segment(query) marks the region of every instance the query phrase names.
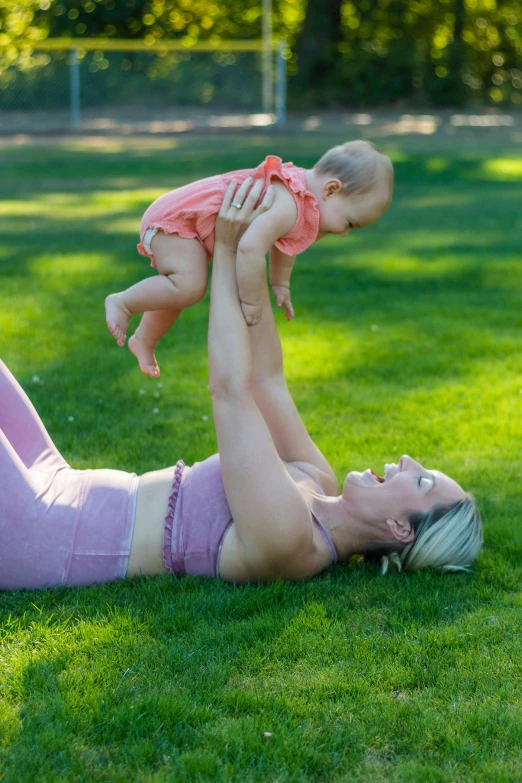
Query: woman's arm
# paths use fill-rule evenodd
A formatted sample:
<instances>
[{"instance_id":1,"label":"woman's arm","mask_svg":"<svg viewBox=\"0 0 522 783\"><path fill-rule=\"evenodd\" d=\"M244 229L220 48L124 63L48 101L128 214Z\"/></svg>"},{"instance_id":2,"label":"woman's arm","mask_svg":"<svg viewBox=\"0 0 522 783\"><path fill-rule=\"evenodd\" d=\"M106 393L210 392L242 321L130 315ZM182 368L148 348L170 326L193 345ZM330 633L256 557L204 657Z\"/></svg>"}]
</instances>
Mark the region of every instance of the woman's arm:
<instances>
[{"instance_id":1,"label":"woman's arm","mask_svg":"<svg viewBox=\"0 0 522 783\"><path fill-rule=\"evenodd\" d=\"M282 460L295 463L315 480L327 495L335 496L340 493L337 479L331 467L307 431L288 389L284 375L282 347L269 299L266 277L262 285L261 299L262 303L262 318L259 324L249 329L252 352L252 388L255 401L269 428L276 448Z\"/></svg>"},{"instance_id":2,"label":"woman's arm","mask_svg":"<svg viewBox=\"0 0 522 783\"><path fill-rule=\"evenodd\" d=\"M299 491L280 458L267 425L254 399L252 387L253 371L249 331L241 310L236 277L236 255L234 247L233 224L244 220L242 213L250 215L261 190L256 183L245 200L249 182L234 197L239 204L245 199L244 211L230 207L234 188L228 190L220 214L224 220L216 222L216 242L213 266L208 341L210 386L224 486L240 542L245 565L251 578L272 578L278 575L288 578L302 578L316 571L312 524L309 511Z\"/></svg>"},{"instance_id":3,"label":"woman's arm","mask_svg":"<svg viewBox=\"0 0 522 783\"><path fill-rule=\"evenodd\" d=\"M247 322L251 326L259 322L261 315L261 303L259 298L263 281L266 280L266 254L277 240L290 231L295 222L297 215L297 209L292 195L282 183L276 183L272 186L274 195L274 202L267 212L259 216L251 223L240 240L237 250L236 270L239 295L243 313Z\"/></svg>"}]
</instances>

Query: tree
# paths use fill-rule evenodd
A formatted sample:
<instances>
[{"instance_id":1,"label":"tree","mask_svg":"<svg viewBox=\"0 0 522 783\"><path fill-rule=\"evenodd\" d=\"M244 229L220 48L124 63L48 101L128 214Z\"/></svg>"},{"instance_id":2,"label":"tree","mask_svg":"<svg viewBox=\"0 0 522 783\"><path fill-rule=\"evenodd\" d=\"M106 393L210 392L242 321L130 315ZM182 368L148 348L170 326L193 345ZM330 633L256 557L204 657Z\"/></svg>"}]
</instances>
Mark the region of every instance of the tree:
<instances>
[{"instance_id":1,"label":"tree","mask_svg":"<svg viewBox=\"0 0 522 783\"><path fill-rule=\"evenodd\" d=\"M304 22L296 43L297 67L292 87L299 92L303 89L307 91L307 102L311 101L320 105L328 105L334 98L337 89L334 75L341 56L339 46L342 39L342 31L341 14L342 0L308 0Z\"/></svg>"}]
</instances>

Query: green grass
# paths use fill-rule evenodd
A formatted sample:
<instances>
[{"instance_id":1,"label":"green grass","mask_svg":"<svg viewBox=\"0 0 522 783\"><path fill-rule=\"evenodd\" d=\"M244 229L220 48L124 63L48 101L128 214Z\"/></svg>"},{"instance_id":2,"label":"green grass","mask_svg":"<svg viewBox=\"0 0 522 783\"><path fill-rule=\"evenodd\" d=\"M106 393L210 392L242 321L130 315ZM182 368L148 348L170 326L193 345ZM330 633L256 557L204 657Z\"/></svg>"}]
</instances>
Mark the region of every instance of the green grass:
<instances>
[{"instance_id":1,"label":"green grass","mask_svg":"<svg viewBox=\"0 0 522 783\"><path fill-rule=\"evenodd\" d=\"M344 239L329 237L299 258L292 279L296 321L288 326L279 314L289 385L309 429L341 479L349 469L381 468L405 452L454 476L476 496L485 518L485 547L471 575L379 575L375 566L358 561L335 567L308 583L234 587L207 579L162 577L82 589L0 595L0 781L235 781L239 783L303 781L521 781L521 718L522 369L521 160L514 149L436 147L428 138L410 153L405 143L389 142L396 169L396 195L391 210L377 225ZM104 328L103 297L148 275L147 261L135 253L139 220L152 197L191 179L256 163L269 151L308 167L336 139L255 136L183 139L165 143L108 140L96 146L3 148L0 152L1 355L26 388L60 449L75 467L110 467L140 472L205 458L216 450L207 385L206 346L208 300L186 312L158 351L163 385L142 376L128 350L119 350Z\"/></svg>"}]
</instances>

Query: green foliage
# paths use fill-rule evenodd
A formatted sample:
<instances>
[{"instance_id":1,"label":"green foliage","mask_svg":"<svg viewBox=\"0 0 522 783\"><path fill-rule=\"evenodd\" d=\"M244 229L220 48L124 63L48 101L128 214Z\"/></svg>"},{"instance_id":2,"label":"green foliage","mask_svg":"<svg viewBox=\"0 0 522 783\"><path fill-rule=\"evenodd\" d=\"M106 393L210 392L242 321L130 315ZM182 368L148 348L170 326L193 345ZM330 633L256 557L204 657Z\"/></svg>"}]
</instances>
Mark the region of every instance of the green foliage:
<instances>
[{"instance_id":1,"label":"green foliage","mask_svg":"<svg viewBox=\"0 0 522 783\"><path fill-rule=\"evenodd\" d=\"M291 76L290 101L294 107L321 106L354 106L368 104L391 104L403 101L441 105L461 105L476 99L495 105L522 105L522 0L445 0L435 3L430 0L372 0L329 0L320 4L298 0L274 0L274 34L288 40L292 48L289 63ZM181 38L186 41L260 38L262 3L256 0L97 0L0 0L0 43L4 48L0 53L0 68L17 61L23 70L39 66L22 52L18 61L17 49L11 43L22 38L98 36L145 40L152 45L168 39ZM340 23L334 30L331 24L332 11L340 5ZM302 25L307 16L314 16L313 24Z\"/></svg>"},{"instance_id":2,"label":"green foliage","mask_svg":"<svg viewBox=\"0 0 522 783\"><path fill-rule=\"evenodd\" d=\"M321 63L296 61L297 75L304 66L306 77L298 97L299 103L346 106L391 103L403 101L441 105L462 105L470 100L483 100L492 104L507 103L522 104L522 3L517 0L506 5L496 0L447 0L440 3L423 0L413 3L409 0L362 0L362 2L342 2L342 35L337 47L339 55L330 58L329 76L317 81L316 76L321 73ZM460 19L455 15L460 6Z\"/></svg>"},{"instance_id":3,"label":"green foliage","mask_svg":"<svg viewBox=\"0 0 522 783\"><path fill-rule=\"evenodd\" d=\"M183 37L190 40L259 38L261 33L262 4L257 0L180 0L66 0L46 0L39 17L46 26L50 36L70 35L95 37L102 36L125 38L144 38L151 42L160 42L165 38ZM288 31L295 27L301 16L292 9L298 0L280 0L277 13L282 25Z\"/></svg>"},{"instance_id":4,"label":"green foliage","mask_svg":"<svg viewBox=\"0 0 522 783\"><path fill-rule=\"evenodd\" d=\"M48 37L48 26L39 16L40 6L38 0L0 0L0 86L3 90L14 76L7 71L10 65L18 70L37 69L42 66L42 59L33 58L30 47L21 52L16 44L18 40L35 41Z\"/></svg>"}]
</instances>

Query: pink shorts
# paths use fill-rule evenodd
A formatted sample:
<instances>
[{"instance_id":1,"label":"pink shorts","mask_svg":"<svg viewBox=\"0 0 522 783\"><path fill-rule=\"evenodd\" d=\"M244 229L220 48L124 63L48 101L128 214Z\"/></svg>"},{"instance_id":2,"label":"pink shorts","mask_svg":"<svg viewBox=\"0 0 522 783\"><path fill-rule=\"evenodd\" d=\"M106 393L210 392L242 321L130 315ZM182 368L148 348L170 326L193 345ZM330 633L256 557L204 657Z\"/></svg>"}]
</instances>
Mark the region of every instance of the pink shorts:
<instances>
[{"instance_id":1,"label":"pink shorts","mask_svg":"<svg viewBox=\"0 0 522 783\"><path fill-rule=\"evenodd\" d=\"M5 365L0 360L0 590L35 589L54 587L87 585L125 578L133 533L138 476L117 470L73 470L59 453L27 396Z\"/></svg>"}]
</instances>

